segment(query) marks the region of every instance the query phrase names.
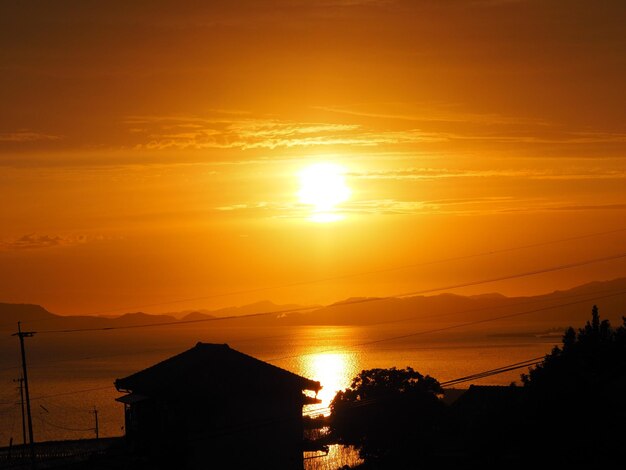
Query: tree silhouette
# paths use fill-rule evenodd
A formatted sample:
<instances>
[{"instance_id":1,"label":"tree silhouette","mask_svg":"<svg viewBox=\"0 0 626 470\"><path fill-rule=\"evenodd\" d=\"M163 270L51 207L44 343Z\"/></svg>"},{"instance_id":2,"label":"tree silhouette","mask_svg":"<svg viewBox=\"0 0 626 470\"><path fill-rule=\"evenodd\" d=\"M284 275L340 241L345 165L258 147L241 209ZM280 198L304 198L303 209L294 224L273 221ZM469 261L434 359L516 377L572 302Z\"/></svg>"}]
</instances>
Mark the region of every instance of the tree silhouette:
<instances>
[{"instance_id":1,"label":"tree silhouette","mask_svg":"<svg viewBox=\"0 0 626 470\"><path fill-rule=\"evenodd\" d=\"M555 392L560 394L567 390L573 393L579 394L581 390L592 390L605 387L623 377L626 365L626 316L623 325L616 329L612 328L608 320L600 320L598 309L595 305L592 311L592 319L586 323L585 327L576 332L572 327L568 328L564 334L562 347L556 347L546 357L543 363L530 370L528 374L522 375L522 380L525 386L531 391L545 393Z\"/></svg>"},{"instance_id":2,"label":"tree silhouette","mask_svg":"<svg viewBox=\"0 0 626 470\"><path fill-rule=\"evenodd\" d=\"M571 327L565 331L562 347L556 347L546 357L544 362L521 377L528 395L530 424L529 431L553 430L554 425L558 423L559 439L547 432L542 434L545 443L550 445L561 461L598 463L603 462L614 463L619 460L616 453L626 436L624 425L626 414L625 398L626 394L626 316L620 328L614 329L607 320L600 320L598 308L594 305L591 320L577 332Z\"/></svg>"},{"instance_id":3,"label":"tree silhouette","mask_svg":"<svg viewBox=\"0 0 626 470\"><path fill-rule=\"evenodd\" d=\"M437 397L442 391L438 381L429 376L424 376L410 367L399 369L394 368L387 369L376 369L364 370L354 378L350 387L337 393L331 404L331 431L340 442L357 446L362 457L369 463L375 462L389 466L407 465L407 459L419 459L429 450L428 441L433 438L433 430L443 411L443 405Z\"/></svg>"}]
</instances>

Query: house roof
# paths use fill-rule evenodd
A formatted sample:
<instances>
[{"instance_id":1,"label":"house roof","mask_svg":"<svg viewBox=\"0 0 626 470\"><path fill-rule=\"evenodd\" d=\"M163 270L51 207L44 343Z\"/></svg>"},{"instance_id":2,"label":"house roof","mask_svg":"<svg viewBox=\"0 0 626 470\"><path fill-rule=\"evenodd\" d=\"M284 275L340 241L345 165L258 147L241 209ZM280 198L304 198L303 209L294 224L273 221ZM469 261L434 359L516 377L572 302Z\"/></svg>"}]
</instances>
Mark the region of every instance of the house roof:
<instances>
[{"instance_id":1,"label":"house roof","mask_svg":"<svg viewBox=\"0 0 626 470\"><path fill-rule=\"evenodd\" d=\"M471 385L468 390L459 397L452 405L454 407L458 409L473 408L497 408L514 404L522 395L524 391L523 387L507 386L485 386Z\"/></svg>"},{"instance_id":2,"label":"house roof","mask_svg":"<svg viewBox=\"0 0 626 470\"><path fill-rule=\"evenodd\" d=\"M320 383L300 376L230 348L227 344L214 344L198 342L195 347L127 377L115 380L115 385L118 390L150 395L161 391L166 392L173 389L180 390L189 387L216 392L228 393L232 390L271 389L281 387L288 387L306 390L318 391L321 387Z\"/></svg>"},{"instance_id":3,"label":"house roof","mask_svg":"<svg viewBox=\"0 0 626 470\"><path fill-rule=\"evenodd\" d=\"M115 400L122 403L130 405L131 405L145 400L149 398L142 395L131 393L115 399Z\"/></svg>"}]
</instances>

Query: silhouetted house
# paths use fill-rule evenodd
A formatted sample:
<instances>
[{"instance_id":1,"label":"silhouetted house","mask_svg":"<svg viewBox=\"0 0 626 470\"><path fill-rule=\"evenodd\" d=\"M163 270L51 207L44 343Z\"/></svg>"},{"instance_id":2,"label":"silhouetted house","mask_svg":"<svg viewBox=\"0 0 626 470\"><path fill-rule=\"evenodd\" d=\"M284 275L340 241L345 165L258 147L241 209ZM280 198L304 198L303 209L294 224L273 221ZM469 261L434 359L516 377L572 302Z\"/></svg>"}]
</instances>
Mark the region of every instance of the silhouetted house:
<instances>
[{"instance_id":1,"label":"silhouetted house","mask_svg":"<svg viewBox=\"0 0 626 470\"><path fill-rule=\"evenodd\" d=\"M115 381L116 389L130 393L116 400L125 404L125 427L127 439L134 455L162 468L240 468L302 468L303 423L302 418L302 405L315 400L302 394L306 390L317 393L321 388L320 383L302 377L232 349L226 344L198 343L195 347L135 374Z\"/></svg>"},{"instance_id":2,"label":"silhouetted house","mask_svg":"<svg viewBox=\"0 0 626 470\"><path fill-rule=\"evenodd\" d=\"M507 386L485 386L471 385L467 391L466 391L451 404L454 414L471 421L481 418L488 415L500 415L512 413L519 409L524 391L523 387Z\"/></svg>"},{"instance_id":3,"label":"silhouetted house","mask_svg":"<svg viewBox=\"0 0 626 470\"><path fill-rule=\"evenodd\" d=\"M446 433L447 445L452 455L463 456L464 461L474 466L480 465L489 466L501 465L505 468L512 468L508 465L520 456L519 437L525 414L525 393L523 387L507 386L483 386L471 385L469 389L451 404L448 410L449 414Z\"/></svg>"}]
</instances>

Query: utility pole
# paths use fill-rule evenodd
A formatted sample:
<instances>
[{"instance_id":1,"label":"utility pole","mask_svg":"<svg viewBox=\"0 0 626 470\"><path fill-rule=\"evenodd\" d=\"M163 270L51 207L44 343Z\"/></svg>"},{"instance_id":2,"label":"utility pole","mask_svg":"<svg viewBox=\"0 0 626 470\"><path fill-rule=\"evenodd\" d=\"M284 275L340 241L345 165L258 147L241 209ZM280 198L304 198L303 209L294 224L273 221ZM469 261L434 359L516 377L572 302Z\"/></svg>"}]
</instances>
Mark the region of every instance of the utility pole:
<instances>
[{"instance_id":1,"label":"utility pole","mask_svg":"<svg viewBox=\"0 0 626 470\"><path fill-rule=\"evenodd\" d=\"M95 429L96 439L99 439L99 428L98 415L98 411L94 404L94 409L93 411L95 419Z\"/></svg>"},{"instance_id":2,"label":"utility pole","mask_svg":"<svg viewBox=\"0 0 626 470\"><path fill-rule=\"evenodd\" d=\"M20 399L21 410L22 426L23 444L25 448L27 442L26 439L26 421L25 417L24 398L24 394L23 383L24 381L22 377L13 380L19 383Z\"/></svg>"},{"instance_id":3,"label":"utility pole","mask_svg":"<svg viewBox=\"0 0 626 470\"><path fill-rule=\"evenodd\" d=\"M35 454L33 432L29 390L27 371L26 358L24 343L24 337L33 337L36 332L21 332L21 322L18 321L18 332L12 335L18 337L20 341L21 354L24 390L26 403L27 419L29 437L31 460L34 467L35 463Z\"/></svg>"}]
</instances>

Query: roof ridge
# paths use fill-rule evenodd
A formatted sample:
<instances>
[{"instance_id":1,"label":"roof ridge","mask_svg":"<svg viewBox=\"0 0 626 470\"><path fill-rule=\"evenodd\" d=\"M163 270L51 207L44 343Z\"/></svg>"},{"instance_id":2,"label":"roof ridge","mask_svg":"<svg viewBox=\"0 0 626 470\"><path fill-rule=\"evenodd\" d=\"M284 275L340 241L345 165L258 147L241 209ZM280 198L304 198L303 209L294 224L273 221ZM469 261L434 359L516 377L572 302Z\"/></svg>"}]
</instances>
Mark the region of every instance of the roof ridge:
<instances>
[{"instance_id":1,"label":"roof ridge","mask_svg":"<svg viewBox=\"0 0 626 470\"><path fill-rule=\"evenodd\" d=\"M228 368L258 369L261 375L268 374L278 380L292 381L300 386L302 390L309 390L318 391L321 387L320 383L299 375L293 372L234 349L225 343L208 343L198 342L195 346L182 352L123 378L116 379L114 383L118 390L141 390L142 386L157 389L162 388L159 384L164 378L183 375L193 377L194 371L201 371L206 368L218 374L224 374L224 380L228 380Z\"/></svg>"}]
</instances>

